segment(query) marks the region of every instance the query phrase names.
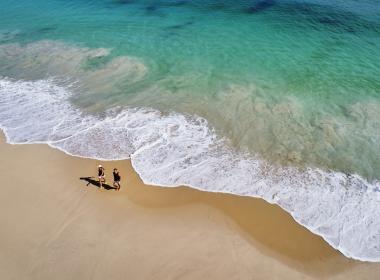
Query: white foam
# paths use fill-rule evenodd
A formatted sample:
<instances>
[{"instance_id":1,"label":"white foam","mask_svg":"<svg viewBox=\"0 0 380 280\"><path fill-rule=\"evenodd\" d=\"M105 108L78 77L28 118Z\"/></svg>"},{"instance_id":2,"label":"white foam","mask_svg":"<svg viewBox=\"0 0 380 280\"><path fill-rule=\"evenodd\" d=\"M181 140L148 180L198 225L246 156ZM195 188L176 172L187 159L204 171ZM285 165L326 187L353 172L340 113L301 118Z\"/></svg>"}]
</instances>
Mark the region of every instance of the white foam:
<instances>
[{"instance_id":1,"label":"white foam","mask_svg":"<svg viewBox=\"0 0 380 280\"><path fill-rule=\"evenodd\" d=\"M145 183L170 187L184 185L207 191L229 193L245 196L260 197L271 203L276 203L292 215L294 219L316 234L320 235L330 244L348 257L366 261L380 261L380 183L370 183L356 175L347 175L342 173L311 168L301 170L297 168L273 166L253 155L234 152L227 147L225 139L218 138L205 119L177 114L164 115L155 110L147 109L116 108L101 115L88 115L71 105L68 99L71 95L68 89L55 85L54 80L20 81L3 78L0 82L0 123L10 143L46 143L73 155L109 160L114 159L127 159L131 153L132 164Z\"/></svg>"}]
</instances>

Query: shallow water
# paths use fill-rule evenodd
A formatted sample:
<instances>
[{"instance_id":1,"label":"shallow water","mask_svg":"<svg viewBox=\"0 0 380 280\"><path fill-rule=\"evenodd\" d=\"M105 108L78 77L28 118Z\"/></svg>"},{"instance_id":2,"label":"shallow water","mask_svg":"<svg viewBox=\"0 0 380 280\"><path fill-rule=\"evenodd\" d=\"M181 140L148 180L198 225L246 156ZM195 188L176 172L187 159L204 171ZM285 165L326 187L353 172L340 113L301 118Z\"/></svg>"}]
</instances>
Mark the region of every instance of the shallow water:
<instances>
[{"instance_id":1,"label":"shallow water","mask_svg":"<svg viewBox=\"0 0 380 280\"><path fill-rule=\"evenodd\" d=\"M377 220L379 197L377 189L380 176L380 6L376 1L273 0L261 1L163 1L132 0L128 1L16 1L4 0L0 14L0 124L6 132L10 142L25 143L44 142L72 154L103 159L128 158L132 153L132 162L143 179L153 184L170 186L184 184L205 190L257 196L278 204L288 211L302 224L322 236L331 244L349 256L369 260L380 260L380 226ZM346 230L349 224L357 233Z\"/></svg>"}]
</instances>

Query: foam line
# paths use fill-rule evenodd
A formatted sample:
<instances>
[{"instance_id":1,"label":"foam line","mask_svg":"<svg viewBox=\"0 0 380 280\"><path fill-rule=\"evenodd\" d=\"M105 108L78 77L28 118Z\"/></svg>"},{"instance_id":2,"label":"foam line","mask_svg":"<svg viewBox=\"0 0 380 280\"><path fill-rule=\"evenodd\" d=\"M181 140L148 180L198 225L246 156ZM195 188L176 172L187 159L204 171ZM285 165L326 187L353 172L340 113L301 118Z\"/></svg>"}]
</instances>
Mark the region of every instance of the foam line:
<instances>
[{"instance_id":1,"label":"foam line","mask_svg":"<svg viewBox=\"0 0 380 280\"><path fill-rule=\"evenodd\" d=\"M0 78L0 125L6 135L8 142L14 144L37 143L46 143L71 155L107 160L119 160L131 157L132 165L145 183L160 186L172 187L184 185L205 191L227 193L243 196L259 197L278 205L291 214L297 222L324 238L331 246L339 250L348 257L364 261L380 261L380 182L370 183L357 175L311 168L300 169L293 167L274 166L252 154L236 152L228 148L227 140L217 136L205 119L175 113L164 115L158 111L147 108L115 108L100 115L85 114L68 101L72 94L69 89L59 86L52 80L25 81Z\"/></svg>"}]
</instances>

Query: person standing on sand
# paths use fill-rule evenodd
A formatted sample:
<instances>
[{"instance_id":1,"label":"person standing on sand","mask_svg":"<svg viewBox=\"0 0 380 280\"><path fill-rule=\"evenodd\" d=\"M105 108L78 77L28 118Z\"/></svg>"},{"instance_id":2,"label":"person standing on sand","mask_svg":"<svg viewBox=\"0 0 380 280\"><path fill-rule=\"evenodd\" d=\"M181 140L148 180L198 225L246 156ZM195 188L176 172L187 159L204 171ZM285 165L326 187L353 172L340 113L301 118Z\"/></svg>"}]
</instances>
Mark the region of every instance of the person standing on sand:
<instances>
[{"instance_id":1,"label":"person standing on sand","mask_svg":"<svg viewBox=\"0 0 380 280\"><path fill-rule=\"evenodd\" d=\"M103 165L99 165L98 168L98 175L99 183L99 187L102 188L102 184L106 182L105 179L105 169L101 166Z\"/></svg>"},{"instance_id":2,"label":"person standing on sand","mask_svg":"<svg viewBox=\"0 0 380 280\"><path fill-rule=\"evenodd\" d=\"M113 186L117 189L115 190L119 191L121 186L120 183L121 177L118 170L115 168L114 167L113 174L114 179Z\"/></svg>"}]
</instances>

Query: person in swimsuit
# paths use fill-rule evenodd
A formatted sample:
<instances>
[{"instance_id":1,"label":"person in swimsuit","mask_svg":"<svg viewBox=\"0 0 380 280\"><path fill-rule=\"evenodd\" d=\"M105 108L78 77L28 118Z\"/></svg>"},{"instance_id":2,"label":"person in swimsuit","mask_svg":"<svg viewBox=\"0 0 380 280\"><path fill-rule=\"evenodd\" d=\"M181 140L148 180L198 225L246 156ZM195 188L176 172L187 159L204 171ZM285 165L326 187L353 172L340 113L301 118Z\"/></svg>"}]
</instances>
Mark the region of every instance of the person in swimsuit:
<instances>
[{"instance_id":1,"label":"person in swimsuit","mask_svg":"<svg viewBox=\"0 0 380 280\"><path fill-rule=\"evenodd\" d=\"M101 185L106 182L105 179L105 169L101 166L103 165L99 165L98 168L98 172L99 186L100 188L104 187Z\"/></svg>"},{"instance_id":2,"label":"person in swimsuit","mask_svg":"<svg viewBox=\"0 0 380 280\"><path fill-rule=\"evenodd\" d=\"M113 174L114 180L113 185L117 191L119 191L121 186L120 183L121 177L118 170L115 168L114 167Z\"/></svg>"}]
</instances>

